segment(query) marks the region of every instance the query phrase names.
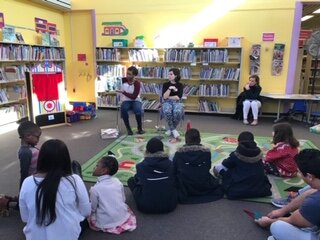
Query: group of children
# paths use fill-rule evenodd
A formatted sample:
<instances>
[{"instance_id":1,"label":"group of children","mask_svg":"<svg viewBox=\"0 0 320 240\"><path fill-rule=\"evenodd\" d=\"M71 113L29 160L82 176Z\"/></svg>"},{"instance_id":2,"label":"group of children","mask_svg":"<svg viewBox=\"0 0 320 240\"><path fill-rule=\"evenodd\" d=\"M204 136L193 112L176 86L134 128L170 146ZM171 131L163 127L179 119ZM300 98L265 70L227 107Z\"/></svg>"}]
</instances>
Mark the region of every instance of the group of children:
<instances>
[{"instance_id":1,"label":"group of children","mask_svg":"<svg viewBox=\"0 0 320 240\"><path fill-rule=\"evenodd\" d=\"M225 194L228 199L235 199L271 196L271 186L265 173L286 177L294 177L297 173L297 166L293 158L298 152L299 142L295 139L291 126L287 123L281 123L274 126L273 137L273 142L274 147L263 156L262 151L257 145L251 132L242 132L238 137L238 147L220 164L216 165L213 169L215 176L210 173L211 167L211 150L202 144L199 130L192 128L185 133L185 145L178 149L171 161L165 152L163 142L157 137L151 139L147 142L145 156L142 162L136 164L136 175L128 179L128 185L133 195L138 210L145 213L165 213L173 211L178 203L185 204L205 203L221 199ZM55 238L62 231L53 232L65 224L78 222L79 224L63 231L70 231L63 234L69 239L77 239L81 231L80 226L85 226L86 218L92 230L119 234L125 231L133 231L136 227L136 218L131 209L126 205L123 185L118 179L112 176L118 172L118 162L114 155L110 154L101 158L96 165L93 175L98 177L97 182L90 190L89 198L82 180L78 175L72 173L72 167L67 146L60 140L49 140L44 143L40 150L35 147L41 134L41 129L32 122L27 121L20 124L18 131L21 142L19 157L21 169L20 194L19 198L22 221L28 222L24 230L27 239L39 239L35 235L51 234ZM63 211L69 212L73 219L64 216ZM68 207L62 202L69 202ZM37 199L30 202L30 198ZM69 194L60 194L67 191Z\"/></svg>"}]
</instances>

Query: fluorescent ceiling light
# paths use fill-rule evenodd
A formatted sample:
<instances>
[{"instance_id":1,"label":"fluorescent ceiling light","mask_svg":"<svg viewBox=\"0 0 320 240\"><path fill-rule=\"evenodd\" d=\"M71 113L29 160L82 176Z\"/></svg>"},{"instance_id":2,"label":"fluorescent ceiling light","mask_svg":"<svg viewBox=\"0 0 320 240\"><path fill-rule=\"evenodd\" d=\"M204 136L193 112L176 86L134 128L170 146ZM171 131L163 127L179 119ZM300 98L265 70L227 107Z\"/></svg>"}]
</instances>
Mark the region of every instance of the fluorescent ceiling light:
<instances>
[{"instance_id":1,"label":"fluorescent ceiling light","mask_svg":"<svg viewBox=\"0 0 320 240\"><path fill-rule=\"evenodd\" d=\"M301 21L305 21L315 16L312 15L307 15L303 17L302 16Z\"/></svg>"},{"instance_id":2,"label":"fluorescent ceiling light","mask_svg":"<svg viewBox=\"0 0 320 240\"><path fill-rule=\"evenodd\" d=\"M320 8L318 9L312 13L316 14L319 14L320 12Z\"/></svg>"}]
</instances>

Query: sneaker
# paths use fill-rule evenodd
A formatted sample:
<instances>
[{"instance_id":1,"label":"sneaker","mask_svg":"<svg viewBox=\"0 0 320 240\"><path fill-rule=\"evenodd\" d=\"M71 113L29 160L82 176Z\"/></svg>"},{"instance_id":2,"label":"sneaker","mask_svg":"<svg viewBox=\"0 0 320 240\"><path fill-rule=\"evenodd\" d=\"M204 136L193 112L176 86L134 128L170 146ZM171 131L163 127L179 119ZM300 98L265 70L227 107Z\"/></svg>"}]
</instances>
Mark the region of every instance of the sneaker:
<instances>
[{"instance_id":1,"label":"sneaker","mask_svg":"<svg viewBox=\"0 0 320 240\"><path fill-rule=\"evenodd\" d=\"M256 126L258 123L257 119L256 121L255 119L251 124L252 126Z\"/></svg>"},{"instance_id":2,"label":"sneaker","mask_svg":"<svg viewBox=\"0 0 320 240\"><path fill-rule=\"evenodd\" d=\"M243 122L243 124L248 125L249 123L247 119L244 119Z\"/></svg>"},{"instance_id":3,"label":"sneaker","mask_svg":"<svg viewBox=\"0 0 320 240\"><path fill-rule=\"evenodd\" d=\"M291 202L291 200L295 198L298 194L299 193L293 192L289 192L288 196L284 198L276 198L271 200L271 203L275 206L279 208L281 208L285 206Z\"/></svg>"},{"instance_id":4,"label":"sneaker","mask_svg":"<svg viewBox=\"0 0 320 240\"><path fill-rule=\"evenodd\" d=\"M174 138L177 138L181 135L179 133L176 129L172 131L172 133Z\"/></svg>"},{"instance_id":5,"label":"sneaker","mask_svg":"<svg viewBox=\"0 0 320 240\"><path fill-rule=\"evenodd\" d=\"M133 133L131 129L127 130L127 135L133 135Z\"/></svg>"},{"instance_id":6,"label":"sneaker","mask_svg":"<svg viewBox=\"0 0 320 240\"><path fill-rule=\"evenodd\" d=\"M165 133L165 135L170 136L171 136L172 132L171 134L171 130L167 130Z\"/></svg>"}]
</instances>

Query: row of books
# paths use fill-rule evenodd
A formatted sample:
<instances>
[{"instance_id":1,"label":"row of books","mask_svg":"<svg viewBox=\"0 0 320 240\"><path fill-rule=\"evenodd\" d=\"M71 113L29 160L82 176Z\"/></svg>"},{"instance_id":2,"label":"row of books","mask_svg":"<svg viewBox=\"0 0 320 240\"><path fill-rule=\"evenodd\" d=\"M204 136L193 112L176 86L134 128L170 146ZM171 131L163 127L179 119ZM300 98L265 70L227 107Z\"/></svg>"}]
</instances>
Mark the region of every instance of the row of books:
<instances>
[{"instance_id":1,"label":"row of books","mask_svg":"<svg viewBox=\"0 0 320 240\"><path fill-rule=\"evenodd\" d=\"M142 107L143 109L158 110L160 108L161 104L159 100L143 99L142 102Z\"/></svg>"},{"instance_id":2,"label":"row of books","mask_svg":"<svg viewBox=\"0 0 320 240\"><path fill-rule=\"evenodd\" d=\"M100 76L110 76L121 77L125 77L126 73L126 66L118 64L117 65L99 64L97 67L97 75Z\"/></svg>"},{"instance_id":3,"label":"row of books","mask_svg":"<svg viewBox=\"0 0 320 240\"><path fill-rule=\"evenodd\" d=\"M198 93L198 91L199 87L195 85L186 85L183 90L183 94L184 96L197 95Z\"/></svg>"},{"instance_id":4,"label":"row of books","mask_svg":"<svg viewBox=\"0 0 320 240\"><path fill-rule=\"evenodd\" d=\"M25 80L25 71L27 70L25 65L18 65L16 66L10 66L0 67L0 83L3 82L14 81L21 80Z\"/></svg>"},{"instance_id":5,"label":"row of books","mask_svg":"<svg viewBox=\"0 0 320 240\"><path fill-rule=\"evenodd\" d=\"M99 76L98 79L98 81L96 81L96 91L99 92L105 92L119 90L121 89L122 81L123 80L119 77L107 76Z\"/></svg>"},{"instance_id":6,"label":"row of books","mask_svg":"<svg viewBox=\"0 0 320 240\"><path fill-rule=\"evenodd\" d=\"M207 79L214 80L239 80L240 72L240 68L215 68L205 67L200 69L200 79L209 80Z\"/></svg>"},{"instance_id":7,"label":"row of books","mask_svg":"<svg viewBox=\"0 0 320 240\"><path fill-rule=\"evenodd\" d=\"M228 53L228 49L215 49L213 50L201 50L200 53L200 62L207 63L225 63L229 61Z\"/></svg>"},{"instance_id":8,"label":"row of books","mask_svg":"<svg viewBox=\"0 0 320 240\"><path fill-rule=\"evenodd\" d=\"M163 84L149 83L150 84L144 83L142 83L141 86L141 93L154 93L160 95L162 94L162 88Z\"/></svg>"},{"instance_id":9,"label":"row of books","mask_svg":"<svg viewBox=\"0 0 320 240\"><path fill-rule=\"evenodd\" d=\"M119 49L115 48L108 48L110 49L102 48L97 48L96 51L97 60L112 61L120 61L121 59L121 54Z\"/></svg>"},{"instance_id":10,"label":"row of books","mask_svg":"<svg viewBox=\"0 0 320 240\"><path fill-rule=\"evenodd\" d=\"M230 92L230 89L229 84L209 84L211 85L200 84L199 86L199 90L198 95L201 96L229 96Z\"/></svg>"},{"instance_id":11,"label":"row of books","mask_svg":"<svg viewBox=\"0 0 320 240\"><path fill-rule=\"evenodd\" d=\"M97 99L97 105L101 107L116 106L118 106L120 102L120 96L118 95L108 95L104 96L98 96Z\"/></svg>"},{"instance_id":12,"label":"row of books","mask_svg":"<svg viewBox=\"0 0 320 240\"><path fill-rule=\"evenodd\" d=\"M31 51L30 46L23 45L7 44L1 44L0 42L0 61L6 61L10 60L15 61L26 61L30 60L30 53Z\"/></svg>"},{"instance_id":13,"label":"row of books","mask_svg":"<svg viewBox=\"0 0 320 240\"><path fill-rule=\"evenodd\" d=\"M219 112L219 107L218 103L217 103L213 101L200 100L198 104L198 110L201 112Z\"/></svg>"},{"instance_id":14,"label":"row of books","mask_svg":"<svg viewBox=\"0 0 320 240\"><path fill-rule=\"evenodd\" d=\"M142 78L159 78L168 79L168 74L170 69L174 67L139 67L138 69L139 71L138 76ZM190 67L181 67L180 70L180 74L182 79L191 79L192 75L192 71Z\"/></svg>"},{"instance_id":15,"label":"row of books","mask_svg":"<svg viewBox=\"0 0 320 240\"><path fill-rule=\"evenodd\" d=\"M42 47L34 46L36 47L32 47L31 59L32 61L51 60L61 60L65 59L65 53L63 48L54 48Z\"/></svg>"},{"instance_id":16,"label":"row of books","mask_svg":"<svg viewBox=\"0 0 320 240\"><path fill-rule=\"evenodd\" d=\"M15 121L17 121L22 118L26 116L27 116L28 112L27 111L27 106L24 104L16 104L9 107L1 107L0 110L0 125L2 125L14 122Z\"/></svg>"},{"instance_id":17,"label":"row of books","mask_svg":"<svg viewBox=\"0 0 320 240\"><path fill-rule=\"evenodd\" d=\"M45 61L47 62L36 63L32 64L29 70L30 72L35 73L42 73L46 72L50 73L59 72L63 72L63 65L64 64L55 62L55 63Z\"/></svg>"},{"instance_id":18,"label":"row of books","mask_svg":"<svg viewBox=\"0 0 320 240\"><path fill-rule=\"evenodd\" d=\"M128 51L128 55L130 63L131 62L154 62L159 61L159 57L158 50L156 49L133 49Z\"/></svg>"},{"instance_id":19,"label":"row of books","mask_svg":"<svg viewBox=\"0 0 320 240\"><path fill-rule=\"evenodd\" d=\"M196 61L196 52L195 50L187 49L167 49L164 56L164 61L167 62L182 62L195 63Z\"/></svg>"},{"instance_id":20,"label":"row of books","mask_svg":"<svg viewBox=\"0 0 320 240\"><path fill-rule=\"evenodd\" d=\"M21 99L25 99L27 96L26 86L17 85L9 87L0 89L0 103L6 103L10 101L15 101Z\"/></svg>"}]
</instances>

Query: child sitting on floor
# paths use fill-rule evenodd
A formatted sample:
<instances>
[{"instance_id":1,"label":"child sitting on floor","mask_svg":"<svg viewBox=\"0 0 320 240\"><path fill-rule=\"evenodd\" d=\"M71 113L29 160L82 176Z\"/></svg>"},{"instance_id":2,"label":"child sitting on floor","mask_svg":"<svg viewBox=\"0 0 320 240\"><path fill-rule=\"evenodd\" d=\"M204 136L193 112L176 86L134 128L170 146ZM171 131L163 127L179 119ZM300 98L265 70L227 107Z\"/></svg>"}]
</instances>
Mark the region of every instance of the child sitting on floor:
<instances>
[{"instance_id":1,"label":"child sitting on floor","mask_svg":"<svg viewBox=\"0 0 320 240\"><path fill-rule=\"evenodd\" d=\"M136 170L137 172L135 176L128 179L128 186L133 194L138 210L145 213L167 213L173 211L177 205L177 195L173 172L172 162L169 160L168 155L164 153L164 146L161 140L155 137L147 141L145 157L144 160L136 165Z\"/></svg>"},{"instance_id":2,"label":"child sitting on floor","mask_svg":"<svg viewBox=\"0 0 320 240\"><path fill-rule=\"evenodd\" d=\"M271 186L266 175L265 176L262 160L263 155L260 149L255 143L253 134L250 132L241 132L238 137L238 146L235 151L230 154L229 157L219 164L214 167L214 173L222 176L222 185L225 191L227 198L230 199L251 198L268 196L272 194L270 190Z\"/></svg>"},{"instance_id":3,"label":"child sitting on floor","mask_svg":"<svg viewBox=\"0 0 320 240\"><path fill-rule=\"evenodd\" d=\"M276 175L274 176L288 177L292 177L296 176L297 172L297 166L294 160L294 158L298 153L299 142L294 136L292 128L289 123L280 123L273 126L273 141L274 147L267 152L264 160L264 164L266 173Z\"/></svg>"},{"instance_id":4,"label":"child sitting on floor","mask_svg":"<svg viewBox=\"0 0 320 240\"><path fill-rule=\"evenodd\" d=\"M136 218L132 211L125 202L125 197L123 185L117 178L112 177L118 170L118 163L115 157L111 156L105 156L100 159L92 175L98 177L97 182L90 190L91 210L91 214L88 219L89 225L92 230L106 232L115 234L119 234L125 231L132 231L136 229Z\"/></svg>"},{"instance_id":5,"label":"child sitting on floor","mask_svg":"<svg viewBox=\"0 0 320 240\"><path fill-rule=\"evenodd\" d=\"M192 128L185 133L185 145L178 149L174 156L173 161L175 175L178 188L178 198L180 203L187 204L203 203L217 200L223 198L223 191L217 180L210 172L211 166L211 154L210 149L200 144L201 140L199 130Z\"/></svg>"}]
</instances>

